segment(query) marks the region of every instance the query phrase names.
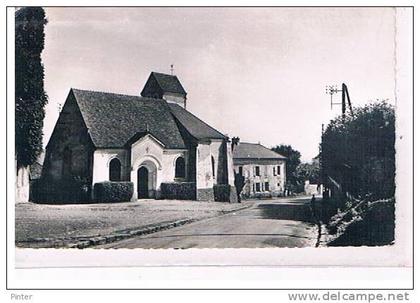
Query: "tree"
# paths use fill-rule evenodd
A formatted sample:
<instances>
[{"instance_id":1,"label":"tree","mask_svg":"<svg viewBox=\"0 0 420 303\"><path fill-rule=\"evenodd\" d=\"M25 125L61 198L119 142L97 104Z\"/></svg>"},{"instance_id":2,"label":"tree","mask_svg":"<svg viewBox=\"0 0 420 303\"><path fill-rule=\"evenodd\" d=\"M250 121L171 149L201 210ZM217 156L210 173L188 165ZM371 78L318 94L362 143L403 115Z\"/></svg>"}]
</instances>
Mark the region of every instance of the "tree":
<instances>
[{"instance_id":1,"label":"tree","mask_svg":"<svg viewBox=\"0 0 420 303\"><path fill-rule=\"evenodd\" d=\"M41 61L41 53L44 47L44 28L47 22L44 10L40 7L25 7L16 11L15 16L15 159L17 173L16 176L16 201L27 201L29 198L29 175L28 166L34 163L42 150L43 125L43 121L45 114L44 108L47 102L47 96L44 90L44 68Z\"/></svg>"},{"instance_id":2,"label":"tree","mask_svg":"<svg viewBox=\"0 0 420 303\"><path fill-rule=\"evenodd\" d=\"M354 116L339 117L331 121L323 134L322 149L322 166L323 174L332 178L342 186L343 191L360 198L368 197L372 199L388 198L393 196L395 191L395 112L392 106L383 101L378 103L372 103L354 110Z\"/></svg>"},{"instance_id":3,"label":"tree","mask_svg":"<svg viewBox=\"0 0 420 303\"><path fill-rule=\"evenodd\" d=\"M296 176L296 169L301 162L300 159L301 155L299 151L295 150L289 145L280 144L270 149L277 153L286 157L287 157L286 164L286 180L291 186L295 186L298 185L298 180Z\"/></svg>"},{"instance_id":4,"label":"tree","mask_svg":"<svg viewBox=\"0 0 420 303\"><path fill-rule=\"evenodd\" d=\"M319 184L320 182L320 170L319 161L315 160L314 160L310 163L300 163L296 169L296 176L297 180L301 183L303 183L307 180L309 180L311 184Z\"/></svg>"},{"instance_id":5,"label":"tree","mask_svg":"<svg viewBox=\"0 0 420 303\"><path fill-rule=\"evenodd\" d=\"M41 61L41 53L44 47L44 28L47 22L44 10L40 7L26 7L18 10L15 14L15 113L15 145L17 168L25 167L34 163L42 150L43 124L45 113L44 107L47 102L47 96L44 90L44 68Z\"/></svg>"}]
</instances>

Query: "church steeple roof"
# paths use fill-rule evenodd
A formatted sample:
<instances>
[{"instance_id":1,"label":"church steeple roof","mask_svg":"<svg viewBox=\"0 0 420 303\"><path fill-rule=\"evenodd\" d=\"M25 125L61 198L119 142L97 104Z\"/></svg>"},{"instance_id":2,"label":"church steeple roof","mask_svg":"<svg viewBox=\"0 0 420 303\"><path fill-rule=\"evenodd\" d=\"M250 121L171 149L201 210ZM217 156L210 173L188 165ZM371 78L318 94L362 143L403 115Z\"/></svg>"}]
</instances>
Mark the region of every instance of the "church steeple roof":
<instances>
[{"instance_id":1,"label":"church steeple roof","mask_svg":"<svg viewBox=\"0 0 420 303\"><path fill-rule=\"evenodd\" d=\"M151 72L151 73L141 93L142 96L146 96L150 91L151 89L155 90L158 88L162 94L169 92L170 93L176 93L181 95L186 96L187 93L180 82L176 75L171 75L160 73L155 72Z\"/></svg>"}]
</instances>

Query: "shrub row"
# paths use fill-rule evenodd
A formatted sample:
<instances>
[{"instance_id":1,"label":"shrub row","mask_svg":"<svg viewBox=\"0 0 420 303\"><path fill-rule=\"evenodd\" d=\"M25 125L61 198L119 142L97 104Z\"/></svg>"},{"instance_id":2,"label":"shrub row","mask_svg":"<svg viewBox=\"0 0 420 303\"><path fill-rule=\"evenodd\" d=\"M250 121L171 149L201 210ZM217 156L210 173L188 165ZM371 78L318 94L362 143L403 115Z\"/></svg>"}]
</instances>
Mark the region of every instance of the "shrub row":
<instances>
[{"instance_id":1,"label":"shrub row","mask_svg":"<svg viewBox=\"0 0 420 303\"><path fill-rule=\"evenodd\" d=\"M107 181L105 182L99 182L94 184L94 193L95 201L100 203L107 202L125 202L130 201L133 195L134 187L133 182L111 182Z\"/></svg>"},{"instance_id":2,"label":"shrub row","mask_svg":"<svg viewBox=\"0 0 420 303\"><path fill-rule=\"evenodd\" d=\"M68 178L61 180L52 180L44 178L32 180L30 187L30 200L39 203L75 203L88 202L90 199L91 188L90 184L87 180L72 178Z\"/></svg>"},{"instance_id":3,"label":"shrub row","mask_svg":"<svg viewBox=\"0 0 420 303\"><path fill-rule=\"evenodd\" d=\"M214 197L215 201L220 202L230 202L230 196L231 186L227 184L223 184L221 185L214 185L213 187L214 193Z\"/></svg>"},{"instance_id":4,"label":"shrub row","mask_svg":"<svg viewBox=\"0 0 420 303\"><path fill-rule=\"evenodd\" d=\"M196 184L193 182L172 182L170 183L161 183L161 198L164 199L170 199L191 200L196 200Z\"/></svg>"}]
</instances>

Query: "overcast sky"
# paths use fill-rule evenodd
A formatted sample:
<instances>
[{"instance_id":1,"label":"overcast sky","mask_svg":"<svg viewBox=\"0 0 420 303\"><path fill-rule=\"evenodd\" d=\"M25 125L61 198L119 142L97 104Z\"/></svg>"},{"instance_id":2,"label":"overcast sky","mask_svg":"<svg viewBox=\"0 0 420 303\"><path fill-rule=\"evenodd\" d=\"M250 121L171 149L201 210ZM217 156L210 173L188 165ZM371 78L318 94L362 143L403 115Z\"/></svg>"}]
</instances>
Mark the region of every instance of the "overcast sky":
<instances>
[{"instance_id":1,"label":"overcast sky","mask_svg":"<svg viewBox=\"0 0 420 303\"><path fill-rule=\"evenodd\" d=\"M269 147L282 143L289 144L301 152L303 160L308 161L317 156L322 124L341 112L338 106L331 112L329 96L325 94L325 85L347 83L352 103L358 106L377 99L387 99L394 104L394 11L390 8L147 8L46 8L47 19L45 48L42 56L45 68L45 86L49 99L45 123L44 142L47 143L58 116L58 104L64 102L70 88L76 88L139 95L141 90L151 71L170 73L170 65L174 64L175 72L188 94L187 109L217 129L230 136L239 136L243 142L258 142Z\"/></svg>"}]
</instances>

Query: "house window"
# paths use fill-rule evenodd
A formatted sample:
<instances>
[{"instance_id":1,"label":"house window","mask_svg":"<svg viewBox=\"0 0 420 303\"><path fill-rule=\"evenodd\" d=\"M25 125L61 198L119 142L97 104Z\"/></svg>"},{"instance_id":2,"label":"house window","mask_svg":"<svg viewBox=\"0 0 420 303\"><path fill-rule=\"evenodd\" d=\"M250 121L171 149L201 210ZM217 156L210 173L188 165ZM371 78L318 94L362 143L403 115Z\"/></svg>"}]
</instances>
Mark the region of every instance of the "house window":
<instances>
[{"instance_id":1,"label":"house window","mask_svg":"<svg viewBox=\"0 0 420 303\"><path fill-rule=\"evenodd\" d=\"M276 176L276 167L273 167L273 176Z\"/></svg>"},{"instance_id":2,"label":"house window","mask_svg":"<svg viewBox=\"0 0 420 303\"><path fill-rule=\"evenodd\" d=\"M280 175L281 173L281 166L277 166L277 174Z\"/></svg>"},{"instance_id":3,"label":"house window","mask_svg":"<svg viewBox=\"0 0 420 303\"><path fill-rule=\"evenodd\" d=\"M178 157L175 164L175 178L185 178L185 159L182 157Z\"/></svg>"},{"instance_id":4,"label":"house window","mask_svg":"<svg viewBox=\"0 0 420 303\"><path fill-rule=\"evenodd\" d=\"M269 182L265 182L265 191L269 191L270 190L269 187Z\"/></svg>"},{"instance_id":5,"label":"house window","mask_svg":"<svg viewBox=\"0 0 420 303\"><path fill-rule=\"evenodd\" d=\"M66 147L63 152L63 157L62 172L63 176L70 176L72 173L72 154L71 150L67 147Z\"/></svg>"},{"instance_id":6,"label":"house window","mask_svg":"<svg viewBox=\"0 0 420 303\"><path fill-rule=\"evenodd\" d=\"M241 166L239 166L239 175L242 176L243 176L243 167Z\"/></svg>"},{"instance_id":7,"label":"house window","mask_svg":"<svg viewBox=\"0 0 420 303\"><path fill-rule=\"evenodd\" d=\"M261 167L257 166L255 168L255 174L256 176L260 176L260 168Z\"/></svg>"},{"instance_id":8,"label":"house window","mask_svg":"<svg viewBox=\"0 0 420 303\"><path fill-rule=\"evenodd\" d=\"M110 181L114 181L116 182L121 181L121 162L116 158L115 158L111 160L109 164L109 179Z\"/></svg>"},{"instance_id":9,"label":"house window","mask_svg":"<svg viewBox=\"0 0 420 303\"><path fill-rule=\"evenodd\" d=\"M214 179L215 176L215 161L213 156L211 156L212 171L212 175Z\"/></svg>"},{"instance_id":10,"label":"house window","mask_svg":"<svg viewBox=\"0 0 420 303\"><path fill-rule=\"evenodd\" d=\"M257 183L255 184L256 186L256 192L260 192L261 191L260 184L261 183Z\"/></svg>"}]
</instances>

